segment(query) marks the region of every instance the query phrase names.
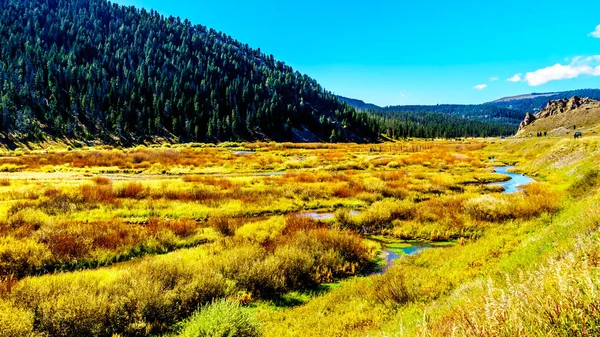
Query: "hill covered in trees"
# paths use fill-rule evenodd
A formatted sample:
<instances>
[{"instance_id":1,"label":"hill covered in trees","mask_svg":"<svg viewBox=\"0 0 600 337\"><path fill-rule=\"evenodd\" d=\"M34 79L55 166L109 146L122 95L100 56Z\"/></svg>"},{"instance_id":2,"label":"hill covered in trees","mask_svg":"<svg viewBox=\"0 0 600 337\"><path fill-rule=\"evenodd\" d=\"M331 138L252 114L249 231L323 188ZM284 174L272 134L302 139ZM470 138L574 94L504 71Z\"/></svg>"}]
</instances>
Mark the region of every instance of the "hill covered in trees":
<instances>
[{"instance_id":1,"label":"hill covered in trees","mask_svg":"<svg viewBox=\"0 0 600 337\"><path fill-rule=\"evenodd\" d=\"M449 116L459 117L471 121L476 121L495 124L502 124L506 126L515 127L519 124L526 112L501 106L497 106L493 104L475 104L471 105L449 104L427 105L402 105L382 107L355 99L338 96L338 99L360 110L375 112L389 116L397 116L404 118L405 114L442 114L449 118Z\"/></svg>"},{"instance_id":2,"label":"hill covered in trees","mask_svg":"<svg viewBox=\"0 0 600 337\"><path fill-rule=\"evenodd\" d=\"M471 136L506 134L504 126L487 125L482 135L480 125L461 125L459 120L449 124L431 123L425 117L396 119L391 115L378 115L356 110L320 86L314 79L295 71L287 65L220 32L173 17L165 17L154 11L116 5L104 0L0 0L0 130L6 142L12 139L36 141L50 137L60 137L128 144L141 142L158 137L181 141L209 141L268 139L279 140L374 141L393 124L403 127L405 136L434 135Z\"/></svg>"},{"instance_id":3,"label":"hill covered in trees","mask_svg":"<svg viewBox=\"0 0 600 337\"><path fill-rule=\"evenodd\" d=\"M467 136L484 137L504 135L505 136L512 135L516 132L517 128L514 124L474 120L462 117L440 113L422 112L417 113L411 112L383 111L368 110L369 113L380 118L382 132L389 137L395 139L414 137L421 138L454 138Z\"/></svg>"},{"instance_id":4,"label":"hill covered in trees","mask_svg":"<svg viewBox=\"0 0 600 337\"><path fill-rule=\"evenodd\" d=\"M456 116L475 121L499 123L507 125L518 125L525 114L520 111L502 107L498 107L490 104L468 105L448 104L440 104L438 105L431 105L427 106L419 105L391 106L382 108L381 111L391 114L398 112L423 113L436 113Z\"/></svg>"},{"instance_id":5,"label":"hill covered in trees","mask_svg":"<svg viewBox=\"0 0 600 337\"><path fill-rule=\"evenodd\" d=\"M382 107L356 99L338 96L339 100L361 111L367 111L371 115L380 117L382 132L391 138L405 138L409 137L430 138L453 138L467 135L474 136L511 135L515 133L518 119L521 114L514 111L491 106L465 105L410 106L388 107ZM480 114L491 114L491 118ZM464 115L457 115L460 110Z\"/></svg>"},{"instance_id":6,"label":"hill covered in trees","mask_svg":"<svg viewBox=\"0 0 600 337\"><path fill-rule=\"evenodd\" d=\"M359 110L394 118L404 119L414 117L410 114L418 114L414 118L422 120L428 118L423 115L429 113L430 118L436 114L443 114L447 116L461 117L470 121L476 121L495 124L501 124L510 128L516 128L528 112L535 113L543 109L550 101L570 98L576 96L600 100L600 89L581 89L554 93L535 93L503 98L489 103L468 105L454 104L422 105L402 105L381 107L374 104L366 103L360 100L338 96L338 99L354 107Z\"/></svg>"}]
</instances>

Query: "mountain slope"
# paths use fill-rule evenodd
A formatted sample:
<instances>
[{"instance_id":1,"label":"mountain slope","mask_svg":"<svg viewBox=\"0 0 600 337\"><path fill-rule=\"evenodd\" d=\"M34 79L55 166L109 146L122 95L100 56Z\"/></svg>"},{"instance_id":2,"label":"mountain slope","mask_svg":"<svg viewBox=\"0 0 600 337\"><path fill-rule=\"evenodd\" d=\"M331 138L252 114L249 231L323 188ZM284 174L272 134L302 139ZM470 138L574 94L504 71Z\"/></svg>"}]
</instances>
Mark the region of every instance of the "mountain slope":
<instances>
[{"instance_id":1,"label":"mountain slope","mask_svg":"<svg viewBox=\"0 0 600 337\"><path fill-rule=\"evenodd\" d=\"M115 5L103 0L2 0L0 7L0 132L22 138L39 139L48 135L53 136L132 143L157 136L186 141L209 141L243 139L260 139L293 140L294 128L306 129L316 138L329 140L332 135L341 140L377 139L378 134L377 123L365 113L360 113L340 102L314 80L293 70L288 66L221 33L177 18L162 16L155 12Z\"/></svg>"},{"instance_id":2,"label":"mountain slope","mask_svg":"<svg viewBox=\"0 0 600 337\"><path fill-rule=\"evenodd\" d=\"M459 118L450 123L438 123L435 118L407 118L390 114L380 115L357 110L323 88L313 79L294 70L283 63L226 35L179 18L165 17L155 12L112 4L105 0L0 0L0 141L7 144L56 138L64 138L122 144L131 144L158 140L211 142L233 140L322 141L377 141L383 132L389 136L414 137L440 135L451 137L478 136L493 136L507 133L506 126L466 123Z\"/></svg>"},{"instance_id":3,"label":"mountain slope","mask_svg":"<svg viewBox=\"0 0 600 337\"><path fill-rule=\"evenodd\" d=\"M342 101L361 111L368 111L371 115L380 117L383 121L382 130L388 137L393 138L419 137L430 138L438 137L447 138L462 137L466 135L482 137L506 135L512 135L517 129L518 122L522 119L521 114L489 106L465 105L409 106L396 106L382 107L356 99L338 96L338 100ZM476 114L492 113L490 115L483 115L477 118ZM508 114L512 118L505 118Z\"/></svg>"},{"instance_id":4,"label":"mountain slope","mask_svg":"<svg viewBox=\"0 0 600 337\"><path fill-rule=\"evenodd\" d=\"M532 93L530 94L524 94L513 96L504 97L491 102L489 103L499 103L504 102L521 100L528 99L533 99L543 97L547 97L556 95L558 93Z\"/></svg>"},{"instance_id":5,"label":"mountain slope","mask_svg":"<svg viewBox=\"0 0 600 337\"><path fill-rule=\"evenodd\" d=\"M377 111L371 111L372 114L381 118L383 122L381 127L383 132L390 138L405 138L409 137L432 138L452 138L468 136L482 137L499 136L506 136L513 135L516 131L516 126L512 124L484 121L478 121L449 114L425 112L417 112Z\"/></svg>"},{"instance_id":6,"label":"mountain slope","mask_svg":"<svg viewBox=\"0 0 600 337\"><path fill-rule=\"evenodd\" d=\"M562 99L549 102L547 106L539 112L535 114L527 114L519 129L518 136L523 136L543 134L558 135L564 135L578 131L589 133L596 133L600 127L600 101L575 96L569 99Z\"/></svg>"}]
</instances>

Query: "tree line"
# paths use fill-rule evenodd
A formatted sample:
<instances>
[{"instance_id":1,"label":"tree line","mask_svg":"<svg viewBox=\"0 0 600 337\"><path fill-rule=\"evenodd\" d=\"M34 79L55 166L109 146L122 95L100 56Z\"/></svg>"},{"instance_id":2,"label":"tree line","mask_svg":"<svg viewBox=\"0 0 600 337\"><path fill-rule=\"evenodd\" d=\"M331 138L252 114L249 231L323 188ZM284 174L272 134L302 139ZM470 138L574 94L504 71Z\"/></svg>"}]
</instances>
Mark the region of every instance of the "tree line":
<instances>
[{"instance_id":1,"label":"tree line","mask_svg":"<svg viewBox=\"0 0 600 337\"><path fill-rule=\"evenodd\" d=\"M227 35L176 17L165 17L155 11L117 5L104 0L0 0L0 133L28 140L39 140L49 136L87 140L100 139L108 142L137 143L153 137L166 137L181 141L215 141L261 139L294 140L294 131L305 130L324 140L337 141L376 140L382 132L392 137L442 135L464 136L479 135L481 125L453 125L451 130L436 117L402 118L356 110L319 85L315 80L294 70L284 63ZM497 126L488 126L486 132L494 135L504 133Z\"/></svg>"}]
</instances>

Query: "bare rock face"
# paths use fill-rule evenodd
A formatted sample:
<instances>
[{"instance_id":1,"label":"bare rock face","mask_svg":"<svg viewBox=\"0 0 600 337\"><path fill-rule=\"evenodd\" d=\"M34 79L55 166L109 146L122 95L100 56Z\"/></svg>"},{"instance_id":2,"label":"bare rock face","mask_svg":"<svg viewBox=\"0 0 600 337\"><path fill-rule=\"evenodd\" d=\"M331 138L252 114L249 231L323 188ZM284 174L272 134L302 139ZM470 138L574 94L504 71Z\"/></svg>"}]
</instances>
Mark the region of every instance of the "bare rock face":
<instances>
[{"instance_id":1,"label":"bare rock face","mask_svg":"<svg viewBox=\"0 0 600 337\"><path fill-rule=\"evenodd\" d=\"M527 111L524 121L520 123L519 127L519 131L521 130L532 123L537 119L534 115L528 112Z\"/></svg>"},{"instance_id":2,"label":"bare rock face","mask_svg":"<svg viewBox=\"0 0 600 337\"><path fill-rule=\"evenodd\" d=\"M536 120L563 113L578 109L579 108L586 105L599 102L588 98L583 98L576 96L569 99L562 99L558 100L550 101L546 107L536 114L527 113L524 120L519 127L519 131L536 121Z\"/></svg>"},{"instance_id":3,"label":"bare rock face","mask_svg":"<svg viewBox=\"0 0 600 337\"><path fill-rule=\"evenodd\" d=\"M556 100L549 102L548 105L537 114L536 115L537 118L543 118L554 115L577 109L582 106L588 104L592 103L597 101L587 98L582 98L575 96L570 99L566 99Z\"/></svg>"}]
</instances>

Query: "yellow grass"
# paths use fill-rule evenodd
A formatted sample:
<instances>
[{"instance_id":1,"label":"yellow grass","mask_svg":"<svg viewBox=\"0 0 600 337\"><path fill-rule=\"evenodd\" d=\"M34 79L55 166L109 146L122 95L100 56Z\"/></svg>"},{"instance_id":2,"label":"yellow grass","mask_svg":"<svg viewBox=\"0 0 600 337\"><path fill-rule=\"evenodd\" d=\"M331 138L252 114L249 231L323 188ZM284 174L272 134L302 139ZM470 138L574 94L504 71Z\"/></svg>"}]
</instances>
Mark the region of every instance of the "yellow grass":
<instances>
[{"instance_id":1,"label":"yellow grass","mask_svg":"<svg viewBox=\"0 0 600 337\"><path fill-rule=\"evenodd\" d=\"M597 284L593 282L598 259L594 240L589 241L597 226L598 173L593 169L600 163L599 139L585 138L578 143L566 138L447 141L412 141L370 145L348 144L231 143L219 145L188 144L124 149L102 147L71 150L45 149L1 153L0 161L0 259L0 334L8 336L34 335L145 336L189 332L200 323L188 317L218 298L246 305L223 308L257 322L262 336L445 335L515 335L532 333L520 328L537 322L538 330L551 335L593 335ZM383 275L371 275L380 262L377 247L363 239L365 234L436 246L416 256L400 258ZM509 196L488 185L506 178L493 172L493 164L513 164L538 181ZM559 303L562 334L553 332L552 318L546 312ZM523 293L540 302L529 309L517 300ZM325 220L311 220L306 213L324 214ZM583 209L596 210L581 217ZM576 278L593 280L583 285ZM490 315L485 308L500 308ZM575 297L578 303L564 302Z\"/></svg>"}]
</instances>

